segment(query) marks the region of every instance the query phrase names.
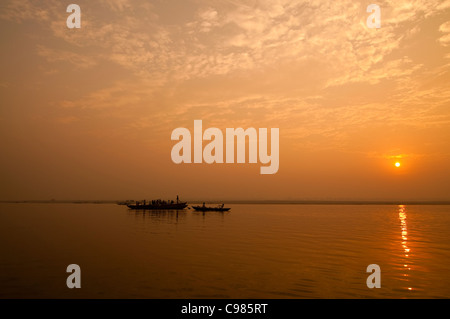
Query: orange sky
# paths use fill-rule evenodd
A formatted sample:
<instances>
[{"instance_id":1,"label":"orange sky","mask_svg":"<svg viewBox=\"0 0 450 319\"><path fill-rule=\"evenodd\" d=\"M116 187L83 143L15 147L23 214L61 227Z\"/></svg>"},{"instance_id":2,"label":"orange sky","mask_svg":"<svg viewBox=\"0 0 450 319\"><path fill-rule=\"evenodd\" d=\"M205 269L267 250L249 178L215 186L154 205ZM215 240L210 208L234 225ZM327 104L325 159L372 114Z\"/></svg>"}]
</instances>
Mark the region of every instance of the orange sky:
<instances>
[{"instance_id":1,"label":"orange sky","mask_svg":"<svg viewBox=\"0 0 450 319\"><path fill-rule=\"evenodd\" d=\"M365 199L450 200L450 1L398 0L373 2L381 6L381 29L366 28L368 1L301 1L285 0L244 1L188 0L143 1L138 0L58 1L7 0L0 3L1 60L0 93L1 200L28 199L114 199L173 198L178 194L184 199ZM174 164L171 159L171 132L180 126L193 130L194 120L202 120L204 128L280 128L279 172L273 175L259 175L260 164ZM68 29L66 7L73 2L81 6L82 29ZM396 160L403 164L395 169Z\"/></svg>"}]
</instances>

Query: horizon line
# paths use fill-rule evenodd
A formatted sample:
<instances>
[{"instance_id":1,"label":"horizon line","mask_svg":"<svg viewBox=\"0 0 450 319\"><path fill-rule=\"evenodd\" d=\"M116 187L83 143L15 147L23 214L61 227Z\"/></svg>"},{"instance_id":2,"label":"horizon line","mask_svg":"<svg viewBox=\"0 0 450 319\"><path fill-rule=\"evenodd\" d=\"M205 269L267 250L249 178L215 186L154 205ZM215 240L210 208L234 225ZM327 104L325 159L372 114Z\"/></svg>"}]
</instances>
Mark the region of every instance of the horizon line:
<instances>
[{"instance_id":1,"label":"horizon line","mask_svg":"<svg viewBox=\"0 0 450 319\"><path fill-rule=\"evenodd\" d=\"M202 203L204 202L208 204L215 203L240 204L286 204L323 205L450 205L450 200L338 200L335 199L331 200L292 200L284 199L278 200L274 199L260 200L249 200L251 199L243 200L204 200L193 199L185 201L188 203ZM116 204L128 202L135 202L135 200L60 200L53 199L49 200L0 200L0 203L13 203L20 204L18 203L53 204Z\"/></svg>"}]
</instances>

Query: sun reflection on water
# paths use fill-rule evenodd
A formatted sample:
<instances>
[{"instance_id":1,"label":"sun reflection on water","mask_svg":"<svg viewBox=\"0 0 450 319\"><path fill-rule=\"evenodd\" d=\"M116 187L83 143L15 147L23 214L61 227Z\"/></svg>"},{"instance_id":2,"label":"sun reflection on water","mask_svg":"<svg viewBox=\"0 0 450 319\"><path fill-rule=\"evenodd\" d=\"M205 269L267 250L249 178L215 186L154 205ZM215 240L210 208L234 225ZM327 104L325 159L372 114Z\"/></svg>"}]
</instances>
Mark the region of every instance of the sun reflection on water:
<instances>
[{"instance_id":1,"label":"sun reflection on water","mask_svg":"<svg viewBox=\"0 0 450 319\"><path fill-rule=\"evenodd\" d=\"M403 275L404 277L409 278L409 274L408 273L411 269L411 268L408 262L408 258L411 252L411 250L408 246L408 241L407 218L407 214L405 205L399 205L399 217L401 225L402 245L404 252L406 263L404 264L405 272ZM407 287L408 292L413 290L413 288L411 287Z\"/></svg>"}]
</instances>

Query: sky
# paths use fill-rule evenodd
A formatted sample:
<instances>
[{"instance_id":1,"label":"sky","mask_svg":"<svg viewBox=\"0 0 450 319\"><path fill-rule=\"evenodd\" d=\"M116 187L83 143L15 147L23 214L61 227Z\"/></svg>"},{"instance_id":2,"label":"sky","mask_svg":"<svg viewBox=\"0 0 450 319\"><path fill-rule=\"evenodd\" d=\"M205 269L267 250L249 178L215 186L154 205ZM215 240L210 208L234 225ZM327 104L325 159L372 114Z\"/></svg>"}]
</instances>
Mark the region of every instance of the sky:
<instances>
[{"instance_id":1,"label":"sky","mask_svg":"<svg viewBox=\"0 0 450 319\"><path fill-rule=\"evenodd\" d=\"M157 0L151 1L131 0L63 1L3 0L0 4L0 149L0 200L91 199L129 199L176 198L193 200L450 200L450 1L400 0L371 1L279 0L244 1L230 0ZM194 129L194 120L202 120L204 128L279 128L279 169L276 174L260 175L261 164L174 164L170 153L176 142L171 140L172 131L178 128ZM81 7L81 28L68 29L66 8L73 2ZM381 28L368 28L366 7L373 2L381 7Z\"/></svg>"}]
</instances>

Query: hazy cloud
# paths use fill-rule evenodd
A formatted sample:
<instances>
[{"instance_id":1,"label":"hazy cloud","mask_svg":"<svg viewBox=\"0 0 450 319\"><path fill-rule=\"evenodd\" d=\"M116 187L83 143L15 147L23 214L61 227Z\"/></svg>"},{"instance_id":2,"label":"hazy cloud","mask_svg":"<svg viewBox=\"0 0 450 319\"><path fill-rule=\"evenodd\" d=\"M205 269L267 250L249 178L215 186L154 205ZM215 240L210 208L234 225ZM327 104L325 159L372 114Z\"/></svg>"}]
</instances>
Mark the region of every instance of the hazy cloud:
<instances>
[{"instance_id":1,"label":"hazy cloud","mask_svg":"<svg viewBox=\"0 0 450 319\"><path fill-rule=\"evenodd\" d=\"M439 38L439 42L444 46L449 46L450 44L450 21L448 21L444 23L439 27L439 31L444 34L444 35Z\"/></svg>"}]
</instances>

